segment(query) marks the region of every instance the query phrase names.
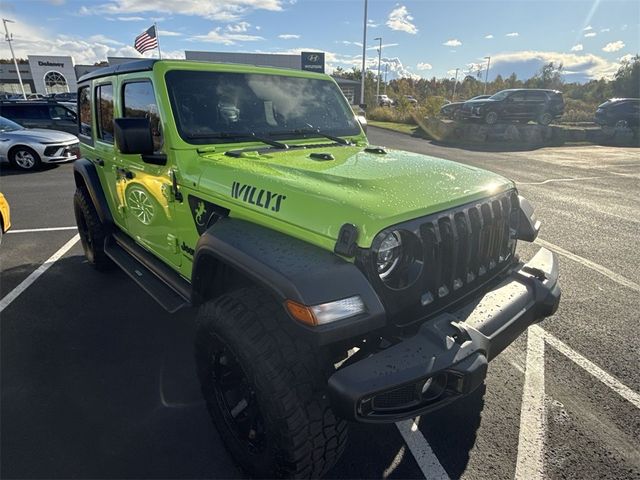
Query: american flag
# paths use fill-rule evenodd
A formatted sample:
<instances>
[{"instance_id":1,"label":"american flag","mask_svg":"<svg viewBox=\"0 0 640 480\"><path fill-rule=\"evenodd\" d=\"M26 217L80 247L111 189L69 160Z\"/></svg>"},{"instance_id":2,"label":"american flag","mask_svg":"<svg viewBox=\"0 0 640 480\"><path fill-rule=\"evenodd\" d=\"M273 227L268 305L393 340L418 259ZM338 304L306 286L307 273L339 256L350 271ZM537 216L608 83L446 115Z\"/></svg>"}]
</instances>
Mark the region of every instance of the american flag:
<instances>
[{"instance_id":1,"label":"american flag","mask_svg":"<svg viewBox=\"0 0 640 480\"><path fill-rule=\"evenodd\" d=\"M143 53L147 51L158 47L158 43L156 31L156 26L154 25L135 38L134 47L138 52Z\"/></svg>"}]
</instances>

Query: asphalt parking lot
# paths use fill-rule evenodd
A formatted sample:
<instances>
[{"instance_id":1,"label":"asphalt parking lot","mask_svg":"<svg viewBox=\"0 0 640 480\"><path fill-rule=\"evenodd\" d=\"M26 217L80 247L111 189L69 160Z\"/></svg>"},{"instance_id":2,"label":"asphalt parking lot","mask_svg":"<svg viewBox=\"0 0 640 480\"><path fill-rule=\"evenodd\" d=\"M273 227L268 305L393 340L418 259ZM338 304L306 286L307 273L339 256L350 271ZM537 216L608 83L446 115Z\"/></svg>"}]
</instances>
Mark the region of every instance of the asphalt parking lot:
<instances>
[{"instance_id":1,"label":"asphalt parking lot","mask_svg":"<svg viewBox=\"0 0 640 480\"><path fill-rule=\"evenodd\" d=\"M328 478L464 478L468 479L605 478L640 478L640 311L640 273L638 269L638 237L640 233L640 149L594 146L558 147L516 152L470 150L440 146L405 135L370 127L370 142L450 159L492 170L515 180L521 193L533 202L543 225L538 245L521 244L518 251L526 260L542 245L555 251L560 261L563 296L557 315L530 329L491 364L485 388L443 410L413 422L382 426L353 425L348 449ZM121 272L101 274L86 266L74 228L72 165L63 165L27 175L4 169L0 187L12 206L13 231L4 237L0 250L0 404L1 478L241 478L211 425L195 379L192 352L193 325L188 311L169 316Z\"/></svg>"}]
</instances>

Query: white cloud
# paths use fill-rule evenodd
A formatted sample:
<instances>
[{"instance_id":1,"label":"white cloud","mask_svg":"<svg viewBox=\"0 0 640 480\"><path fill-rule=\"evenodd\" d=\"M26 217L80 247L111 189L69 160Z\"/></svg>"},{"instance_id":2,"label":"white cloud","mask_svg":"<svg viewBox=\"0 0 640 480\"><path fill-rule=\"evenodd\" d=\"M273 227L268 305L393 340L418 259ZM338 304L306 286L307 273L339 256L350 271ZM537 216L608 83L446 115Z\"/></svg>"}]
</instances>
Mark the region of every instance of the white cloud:
<instances>
[{"instance_id":1,"label":"white cloud","mask_svg":"<svg viewBox=\"0 0 640 480\"><path fill-rule=\"evenodd\" d=\"M495 37L491 34L488 34L487 36L486 34L484 38L487 39L492 39Z\"/></svg>"},{"instance_id":2,"label":"white cloud","mask_svg":"<svg viewBox=\"0 0 640 480\"><path fill-rule=\"evenodd\" d=\"M376 28L380 25L371 19L370 18L367 22L367 26L370 28Z\"/></svg>"},{"instance_id":3,"label":"white cloud","mask_svg":"<svg viewBox=\"0 0 640 480\"><path fill-rule=\"evenodd\" d=\"M610 28L603 28L599 31L602 33L610 32Z\"/></svg>"},{"instance_id":4,"label":"white cloud","mask_svg":"<svg viewBox=\"0 0 640 480\"><path fill-rule=\"evenodd\" d=\"M390 29L398 31L402 31L411 34L416 34L418 31L417 27L412 23L413 18L408 12L406 6L399 6L392 10L389 15L386 24Z\"/></svg>"},{"instance_id":5,"label":"white cloud","mask_svg":"<svg viewBox=\"0 0 640 480\"><path fill-rule=\"evenodd\" d=\"M426 70L430 70L433 68L431 64L424 62L422 62L417 64L417 69L422 71Z\"/></svg>"},{"instance_id":6,"label":"white cloud","mask_svg":"<svg viewBox=\"0 0 640 480\"><path fill-rule=\"evenodd\" d=\"M592 79L611 78L619 66L619 62L611 62L602 57L592 54L565 53L544 51L520 51L516 52L492 55L491 62L491 74L500 74L506 77L515 71L520 78L528 78L537 73L542 66L550 62L563 65L563 73L568 81L586 81Z\"/></svg>"},{"instance_id":7,"label":"white cloud","mask_svg":"<svg viewBox=\"0 0 640 480\"><path fill-rule=\"evenodd\" d=\"M183 34L179 32L164 30L159 30L160 37L161 36L163 36L168 37L166 36L173 37L182 36Z\"/></svg>"},{"instance_id":8,"label":"white cloud","mask_svg":"<svg viewBox=\"0 0 640 480\"><path fill-rule=\"evenodd\" d=\"M383 50L387 48L394 47L400 45L397 43L390 43L386 44L382 44L382 48ZM368 47L367 50L378 50L378 45L376 45L374 46ZM360 44L359 43L360 47L362 46L361 42Z\"/></svg>"},{"instance_id":9,"label":"white cloud","mask_svg":"<svg viewBox=\"0 0 640 480\"><path fill-rule=\"evenodd\" d=\"M609 52L607 53L619 51L625 47L625 43L624 42L619 40L619 41L612 42L605 45L602 49L605 52Z\"/></svg>"},{"instance_id":10,"label":"white cloud","mask_svg":"<svg viewBox=\"0 0 640 480\"><path fill-rule=\"evenodd\" d=\"M286 40L295 39L299 39L300 37L300 35L294 34L281 34L277 36L279 37L278 38Z\"/></svg>"},{"instance_id":11,"label":"white cloud","mask_svg":"<svg viewBox=\"0 0 640 480\"><path fill-rule=\"evenodd\" d=\"M118 17L108 17L105 19L112 21L135 22L143 21L147 20L143 17L139 16L120 16Z\"/></svg>"},{"instance_id":12,"label":"white cloud","mask_svg":"<svg viewBox=\"0 0 640 480\"><path fill-rule=\"evenodd\" d=\"M596 36L598 34L594 32L589 32L584 35L585 38L591 38Z\"/></svg>"},{"instance_id":13,"label":"white cloud","mask_svg":"<svg viewBox=\"0 0 640 480\"><path fill-rule=\"evenodd\" d=\"M517 32L512 32L505 35L507 37L519 37L519 33Z\"/></svg>"},{"instance_id":14,"label":"white cloud","mask_svg":"<svg viewBox=\"0 0 640 480\"><path fill-rule=\"evenodd\" d=\"M353 45L362 48L362 46L363 46L361 42L356 42L344 40L338 42L348 46Z\"/></svg>"},{"instance_id":15,"label":"white cloud","mask_svg":"<svg viewBox=\"0 0 640 480\"><path fill-rule=\"evenodd\" d=\"M441 45L453 47L457 47L462 45L462 42L457 39L450 39Z\"/></svg>"},{"instance_id":16,"label":"white cloud","mask_svg":"<svg viewBox=\"0 0 640 480\"><path fill-rule=\"evenodd\" d=\"M628 27L628 26L629 25L625 24L621 26L621 30L624 31L626 31Z\"/></svg>"},{"instance_id":17,"label":"white cloud","mask_svg":"<svg viewBox=\"0 0 640 480\"><path fill-rule=\"evenodd\" d=\"M222 1L206 0L143 0L112 0L105 3L96 4L90 7L81 7L79 13L85 15L128 15L144 13L165 13L182 15L197 16L212 20L223 21L236 21L256 10L283 11L284 0L226 0Z\"/></svg>"},{"instance_id":18,"label":"white cloud","mask_svg":"<svg viewBox=\"0 0 640 480\"><path fill-rule=\"evenodd\" d=\"M234 33L227 31L223 31L221 27L218 27L205 35L197 35L189 38L189 40L223 44L224 45L234 45L240 42L251 42L264 40L264 38L260 36L244 33Z\"/></svg>"},{"instance_id":19,"label":"white cloud","mask_svg":"<svg viewBox=\"0 0 640 480\"><path fill-rule=\"evenodd\" d=\"M619 56L618 61L621 63L630 62L634 59L635 55L631 54L627 54L620 57Z\"/></svg>"},{"instance_id":20,"label":"white cloud","mask_svg":"<svg viewBox=\"0 0 640 480\"><path fill-rule=\"evenodd\" d=\"M582 51L584 48L582 44L575 44L571 49L571 51L576 52Z\"/></svg>"},{"instance_id":21,"label":"white cloud","mask_svg":"<svg viewBox=\"0 0 640 480\"><path fill-rule=\"evenodd\" d=\"M91 36L88 40L91 42L99 43L102 44L118 46L123 46L124 44L123 43L107 37L106 36L101 34Z\"/></svg>"},{"instance_id":22,"label":"white cloud","mask_svg":"<svg viewBox=\"0 0 640 480\"><path fill-rule=\"evenodd\" d=\"M245 21L243 21L236 24L228 25L226 26L226 30L233 33L240 33L247 32L251 24Z\"/></svg>"},{"instance_id":23,"label":"white cloud","mask_svg":"<svg viewBox=\"0 0 640 480\"><path fill-rule=\"evenodd\" d=\"M583 30L584 31L588 31L593 30L593 27L590 25L586 26Z\"/></svg>"}]
</instances>

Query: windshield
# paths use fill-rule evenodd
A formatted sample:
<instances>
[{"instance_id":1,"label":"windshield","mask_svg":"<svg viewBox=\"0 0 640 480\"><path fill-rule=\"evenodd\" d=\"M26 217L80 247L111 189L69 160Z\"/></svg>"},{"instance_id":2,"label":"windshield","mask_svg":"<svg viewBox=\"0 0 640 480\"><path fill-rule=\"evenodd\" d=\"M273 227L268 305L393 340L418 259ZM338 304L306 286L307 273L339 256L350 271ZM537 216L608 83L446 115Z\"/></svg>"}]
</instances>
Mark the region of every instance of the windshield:
<instances>
[{"instance_id":1,"label":"windshield","mask_svg":"<svg viewBox=\"0 0 640 480\"><path fill-rule=\"evenodd\" d=\"M166 73L166 81L178 130L183 139L194 144L243 142L248 140L239 134L245 133L265 137L276 135L281 137L310 136L322 136L309 131L310 125L326 134L338 136L360 135L359 124L340 90L333 82L326 80L275 75L175 70Z\"/></svg>"},{"instance_id":2,"label":"windshield","mask_svg":"<svg viewBox=\"0 0 640 480\"><path fill-rule=\"evenodd\" d=\"M504 90L495 94L490 97L489 98L493 100L503 100L508 97L511 92L510 90Z\"/></svg>"},{"instance_id":3,"label":"windshield","mask_svg":"<svg viewBox=\"0 0 640 480\"><path fill-rule=\"evenodd\" d=\"M25 129L22 126L14 122L3 117L0 117L0 132L8 132Z\"/></svg>"}]
</instances>

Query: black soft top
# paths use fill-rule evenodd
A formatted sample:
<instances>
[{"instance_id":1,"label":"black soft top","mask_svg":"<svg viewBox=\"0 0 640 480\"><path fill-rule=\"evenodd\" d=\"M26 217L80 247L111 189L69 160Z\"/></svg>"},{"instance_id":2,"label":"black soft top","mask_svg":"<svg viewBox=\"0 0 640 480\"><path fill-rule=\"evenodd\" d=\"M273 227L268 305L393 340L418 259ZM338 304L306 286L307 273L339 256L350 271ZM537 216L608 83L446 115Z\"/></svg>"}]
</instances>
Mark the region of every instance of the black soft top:
<instances>
[{"instance_id":1,"label":"black soft top","mask_svg":"<svg viewBox=\"0 0 640 480\"><path fill-rule=\"evenodd\" d=\"M135 72L149 71L153 69L153 66L159 59L145 59L143 60L129 62L107 67L101 68L83 75L78 81L79 83L97 78L109 76L116 74L132 73Z\"/></svg>"}]
</instances>

